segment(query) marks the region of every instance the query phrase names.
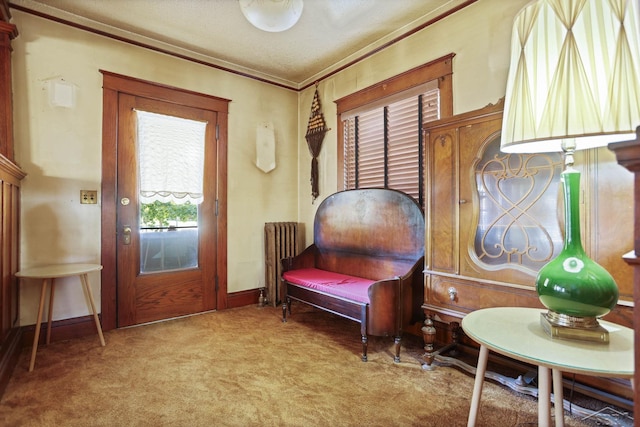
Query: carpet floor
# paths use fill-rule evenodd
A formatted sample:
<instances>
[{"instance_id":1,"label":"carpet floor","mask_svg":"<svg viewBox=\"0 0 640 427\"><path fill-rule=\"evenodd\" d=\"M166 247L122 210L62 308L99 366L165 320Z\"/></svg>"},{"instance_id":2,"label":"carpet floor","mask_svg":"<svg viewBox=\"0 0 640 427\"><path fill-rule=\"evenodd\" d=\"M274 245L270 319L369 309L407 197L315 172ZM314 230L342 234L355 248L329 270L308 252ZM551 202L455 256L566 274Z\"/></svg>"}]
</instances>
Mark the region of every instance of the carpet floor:
<instances>
[{"instance_id":1,"label":"carpet floor","mask_svg":"<svg viewBox=\"0 0 640 427\"><path fill-rule=\"evenodd\" d=\"M431 372L421 369L421 348L410 341L403 345L400 363L393 363L393 339L381 337L369 337L369 362L360 362L359 326L355 323L301 304L294 304L288 323L282 323L280 308L250 306L204 314L136 327L113 330L105 333L106 347L101 347L97 335L39 346L34 372L28 372L30 348L23 349L19 362L0 402L0 425L5 426L287 426L435 426L453 427L466 425L473 387L474 377L455 368L440 366ZM537 426L537 401L488 380L484 385L478 426ZM565 425L572 427L590 425L566 414Z\"/></svg>"}]
</instances>

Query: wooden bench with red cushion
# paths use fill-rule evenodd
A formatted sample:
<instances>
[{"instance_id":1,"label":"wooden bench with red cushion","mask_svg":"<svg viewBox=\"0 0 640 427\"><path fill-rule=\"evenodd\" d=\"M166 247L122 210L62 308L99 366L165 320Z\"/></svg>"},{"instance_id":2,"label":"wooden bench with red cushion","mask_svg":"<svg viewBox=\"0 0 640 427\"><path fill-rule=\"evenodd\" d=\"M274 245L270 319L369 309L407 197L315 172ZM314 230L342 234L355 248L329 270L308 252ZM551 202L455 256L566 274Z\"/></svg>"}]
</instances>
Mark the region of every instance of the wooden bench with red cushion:
<instances>
[{"instance_id":1,"label":"wooden bench with red cushion","mask_svg":"<svg viewBox=\"0 0 640 427\"><path fill-rule=\"evenodd\" d=\"M298 256L282 260L283 268L282 281L283 321L287 321L287 311L291 314L291 300L299 301L361 323L362 360L366 362L368 335L394 337L395 347L394 361L400 361L400 345L403 328L422 320L424 252L425 222L421 208L413 198L399 191L378 188L341 191L325 199L318 208L314 222L314 243L308 247Z\"/></svg>"}]
</instances>

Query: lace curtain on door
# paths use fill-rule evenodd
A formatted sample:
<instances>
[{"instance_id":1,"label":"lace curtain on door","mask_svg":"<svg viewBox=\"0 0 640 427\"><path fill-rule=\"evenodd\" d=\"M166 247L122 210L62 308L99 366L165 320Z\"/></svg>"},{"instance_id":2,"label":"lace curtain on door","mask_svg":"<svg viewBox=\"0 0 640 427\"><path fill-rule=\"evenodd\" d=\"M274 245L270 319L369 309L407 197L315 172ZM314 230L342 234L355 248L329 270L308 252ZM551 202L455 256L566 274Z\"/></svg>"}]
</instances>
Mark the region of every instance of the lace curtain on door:
<instances>
[{"instance_id":1,"label":"lace curtain on door","mask_svg":"<svg viewBox=\"0 0 640 427\"><path fill-rule=\"evenodd\" d=\"M168 202L172 201L179 205L188 202L198 204L203 201L204 142L205 136L206 122L197 121L159 114L136 110L138 139L139 191L140 203L151 203L155 201Z\"/></svg>"}]
</instances>

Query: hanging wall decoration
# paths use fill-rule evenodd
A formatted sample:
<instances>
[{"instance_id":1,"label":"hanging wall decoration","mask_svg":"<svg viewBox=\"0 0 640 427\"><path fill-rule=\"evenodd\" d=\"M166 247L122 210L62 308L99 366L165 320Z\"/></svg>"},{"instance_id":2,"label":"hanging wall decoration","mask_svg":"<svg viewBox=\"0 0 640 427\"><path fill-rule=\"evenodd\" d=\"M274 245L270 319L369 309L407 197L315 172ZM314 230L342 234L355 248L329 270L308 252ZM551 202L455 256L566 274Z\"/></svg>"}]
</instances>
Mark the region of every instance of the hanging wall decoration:
<instances>
[{"instance_id":1,"label":"hanging wall decoration","mask_svg":"<svg viewBox=\"0 0 640 427\"><path fill-rule=\"evenodd\" d=\"M309 119L308 126L305 138L306 138L309 149L312 156L311 173L312 201L315 201L319 194L318 179L318 163L317 158L320 153L322 144L325 134L329 130L327 127L322 113L318 90L316 85L315 92L311 107L311 111Z\"/></svg>"}]
</instances>

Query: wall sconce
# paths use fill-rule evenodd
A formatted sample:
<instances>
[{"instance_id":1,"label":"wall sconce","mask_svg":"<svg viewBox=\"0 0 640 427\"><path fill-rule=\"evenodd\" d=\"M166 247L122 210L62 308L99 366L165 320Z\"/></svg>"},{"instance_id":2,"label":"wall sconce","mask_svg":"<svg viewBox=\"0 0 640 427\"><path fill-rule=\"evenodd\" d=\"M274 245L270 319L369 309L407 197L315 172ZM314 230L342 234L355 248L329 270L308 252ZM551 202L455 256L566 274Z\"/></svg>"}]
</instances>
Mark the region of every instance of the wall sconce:
<instances>
[{"instance_id":1,"label":"wall sconce","mask_svg":"<svg viewBox=\"0 0 640 427\"><path fill-rule=\"evenodd\" d=\"M276 168L276 148L275 131L273 125L270 123L264 122L266 123L261 123L256 126L256 166L265 173L269 173Z\"/></svg>"},{"instance_id":2,"label":"wall sconce","mask_svg":"<svg viewBox=\"0 0 640 427\"><path fill-rule=\"evenodd\" d=\"M63 79L52 79L47 81L48 85L49 104L54 107L75 108L76 102L76 86L72 83L67 82Z\"/></svg>"}]
</instances>

